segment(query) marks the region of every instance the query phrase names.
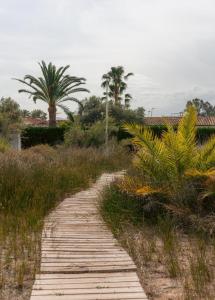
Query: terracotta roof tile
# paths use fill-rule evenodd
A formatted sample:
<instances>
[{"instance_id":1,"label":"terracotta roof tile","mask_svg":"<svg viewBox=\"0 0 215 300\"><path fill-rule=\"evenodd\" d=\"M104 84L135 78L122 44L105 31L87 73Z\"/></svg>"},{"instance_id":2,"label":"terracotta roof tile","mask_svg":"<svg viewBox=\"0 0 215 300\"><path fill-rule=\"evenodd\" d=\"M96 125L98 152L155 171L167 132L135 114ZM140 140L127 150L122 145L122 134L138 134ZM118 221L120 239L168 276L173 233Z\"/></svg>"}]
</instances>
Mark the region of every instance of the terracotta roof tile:
<instances>
[{"instance_id":1,"label":"terracotta roof tile","mask_svg":"<svg viewBox=\"0 0 215 300\"><path fill-rule=\"evenodd\" d=\"M144 120L144 124L149 126L158 125L164 125L166 121L167 122L172 125L177 125L180 120L183 117L165 116L163 117L145 117ZM215 116L206 117L200 116L198 116L197 121L197 126L215 126Z\"/></svg>"},{"instance_id":2,"label":"terracotta roof tile","mask_svg":"<svg viewBox=\"0 0 215 300\"><path fill-rule=\"evenodd\" d=\"M27 117L22 120L24 120L24 124L30 126L47 126L48 122L47 124L47 120L43 120L38 118L36 118Z\"/></svg>"}]
</instances>

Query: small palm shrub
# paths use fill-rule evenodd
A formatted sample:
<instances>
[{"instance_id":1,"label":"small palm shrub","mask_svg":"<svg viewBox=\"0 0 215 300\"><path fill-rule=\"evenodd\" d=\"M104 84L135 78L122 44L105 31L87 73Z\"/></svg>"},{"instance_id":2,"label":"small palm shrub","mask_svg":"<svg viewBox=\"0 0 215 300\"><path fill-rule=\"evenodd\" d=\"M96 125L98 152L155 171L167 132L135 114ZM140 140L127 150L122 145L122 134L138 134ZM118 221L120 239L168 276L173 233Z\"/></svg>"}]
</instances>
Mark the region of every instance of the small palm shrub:
<instances>
[{"instance_id":1,"label":"small palm shrub","mask_svg":"<svg viewBox=\"0 0 215 300\"><path fill-rule=\"evenodd\" d=\"M215 136L212 136L203 146L198 146L196 138L196 128L197 114L194 107L190 106L178 126L177 130L167 123L167 131L163 132L160 139L148 128L134 124L128 124L124 125L124 129L133 136L132 141L135 148L135 152L133 162L134 166L137 171L137 175L127 177L121 184L122 190L145 199L147 205L151 204L152 207L158 205L160 211L164 208L179 215L190 215L194 213L203 214L207 211L207 207L202 207L200 199L214 195L214 184L213 184L215 176ZM207 185L208 192L203 192Z\"/></svg>"}]
</instances>

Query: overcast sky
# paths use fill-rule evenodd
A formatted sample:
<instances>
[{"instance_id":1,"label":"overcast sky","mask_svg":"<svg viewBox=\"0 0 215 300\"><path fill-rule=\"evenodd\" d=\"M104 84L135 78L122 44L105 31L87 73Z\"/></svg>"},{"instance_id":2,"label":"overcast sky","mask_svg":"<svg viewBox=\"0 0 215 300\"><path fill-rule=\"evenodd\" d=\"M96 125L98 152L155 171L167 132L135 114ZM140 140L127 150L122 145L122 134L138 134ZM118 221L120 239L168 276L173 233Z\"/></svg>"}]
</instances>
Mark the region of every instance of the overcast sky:
<instances>
[{"instance_id":1,"label":"overcast sky","mask_svg":"<svg viewBox=\"0 0 215 300\"><path fill-rule=\"evenodd\" d=\"M70 75L81 76L87 78L87 86L92 94L101 95L103 91L100 87L102 74L106 73L112 66L123 65L127 72L132 72L136 75L128 80L129 90L134 99L132 105L134 107L143 106L148 110L155 108L154 115L165 115L182 111L187 100L195 97L199 97L209 101L215 106L215 0L209 0L48 0L0 0L0 96L11 96L24 108L31 110L37 107L46 110L47 106L40 102L36 105L24 94L18 94L18 89L22 86L17 82L10 79L14 77L22 78L26 74L39 75L39 68L37 62L42 60L54 62L57 66L70 64ZM76 104L69 105L72 110L76 110ZM76 95L80 100L84 95Z\"/></svg>"}]
</instances>

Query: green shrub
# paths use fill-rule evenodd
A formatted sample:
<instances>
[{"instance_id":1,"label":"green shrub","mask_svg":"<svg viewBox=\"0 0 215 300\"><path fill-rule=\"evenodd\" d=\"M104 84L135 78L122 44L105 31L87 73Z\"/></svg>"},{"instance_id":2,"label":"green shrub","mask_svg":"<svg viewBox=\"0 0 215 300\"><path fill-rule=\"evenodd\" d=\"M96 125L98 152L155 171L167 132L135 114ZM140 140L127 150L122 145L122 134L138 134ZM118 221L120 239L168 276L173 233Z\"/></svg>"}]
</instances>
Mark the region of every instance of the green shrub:
<instances>
[{"instance_id":1,"label":"green shrub","mask_svg":"<svg viewBox=\"0 0 215 300\"><path fill-rule=\"evenodd\" d=\"M4 153L5 152L10 148L10 145L6 139L2 138L0 138L0 152Z\"/></svg>"},{"instance_id":2,"label":"green shrub","mask_svg":"<svg viewBox=\"0 0 215 300\"><path fill-rule=\"evenodd\" d=\"M65 145L68 146L77 146L82 147L86 145L87 139L86 141L87 136L86 131L79 125L75 125L75 124L69 128L65 133L64 137Z\"/></svg>"},{"instance_id":3,"label":"green shrub","mask_svg":"<svg viewBox=\"0 0 215 300\"><path fill-rule=\"evenodd\" d=\"M83 128L78 124L79 125L73 124L65 133L65 144L68 146L72 146L89 147L91 146L98 147L104 144L105 142L105 121L98 121L88 128L87 129ZM118 129L117 128L114 123L112 119L109 119L109 124L108 128L109 134L109 138L111 138L115 136Z\"/></svg>"},{"instance_id":4,"label":"green shrub","mask_svg":"<svg viewBox=\"0 0 215 300\"><path fill-rule=\"evenodd\" d=\"M28 127L23 130L21 138L22 140L22 148L27 148L40 144L47 144L52 146L58 144L62 144L64 140L64 136L65 128L61 127Z\"/></svg>"},{"instance_id":5,"label":"green shrub","mask_svg":"<svg viewBox=\"0 0 215 300\"><path fill-rule=\"evenodd\" d=\"M89 128L89 129L87 133L87 142L88 146L94 146L98 147L105 143L105 121L99 121L95 123ZM109 118L108 130L109 134L109 139L114 137L115 136L118 129L111 118Z\"/></svg>"}]
</instances>

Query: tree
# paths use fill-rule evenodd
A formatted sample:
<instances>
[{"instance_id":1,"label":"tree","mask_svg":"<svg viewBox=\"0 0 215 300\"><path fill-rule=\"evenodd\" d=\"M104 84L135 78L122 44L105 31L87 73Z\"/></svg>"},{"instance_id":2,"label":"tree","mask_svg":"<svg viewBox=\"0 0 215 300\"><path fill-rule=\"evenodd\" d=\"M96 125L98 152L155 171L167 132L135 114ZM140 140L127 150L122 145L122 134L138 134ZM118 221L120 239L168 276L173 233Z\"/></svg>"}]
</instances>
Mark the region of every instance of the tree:
<instances>
[{"instance_id":1,"label":"tree","mask_svg":"<svg viewBox=\"0 0 215 300\"><path fill-rule=\"evenodd\" d=\"M136 114L136 115L140 123L142 123L145 115L145 109L143 107L139 107L135 110Z\"/></svg>"},{"instance_id":2,"label":"tree","mask_svg":"<svg viewBox=\"0 0 215 300\"><path fill-rule=\"evenodd\" d=\"M11 98L9 97L5 98L3 96L0 100L0 131L3 136L5 136L11 131L16 130L20 127L22 118L21 119L22 116L19 104Z\"/></svg>"},{"instance_id":3,"label":"tree","mask_svg":"<svg viewBox=\"0 0 215 300\"><path fill-rule=\"evenodd\" d=\"M31 116L31 112L25 109L21 110L21 115L23 118L30 117Z\"/></svg>"},{"instance_id":4,"label":"tree","mask_svg":"<svg viewBox=\"0 0 215 300\"><path fill-rule=\"evenodd\" d=\"M41 110L40 109L36 109L32 111L31 112L31 117L34 118L38 118L44 120L46 120L47 116L47 114Z\"/></svg>"},{"instance_id":5,"label":"tree","mask_svg":"<svg viewBox=\"0 0 215 300\"><path fill-rule=\"evenodd\" d=\"M10 97L4 98L3 96L0 100L0 113L6 116L10 119L11 122L15 122L20 120L21 116L21 112L19 104L11 98Z\"/></svg>"},{"instance_id":6,"label":"tree","mask_svg":"<svg viewBox=\"0 0 215 300\"><path fill-rule=\"evenodd\" d=\"M49 122L49 126L56 126L56 114L57 106L64 110L68 114L68 107L64 106L64 102L69 101L73 101L81 105L82 105L80 101L69 95L79 92L89 92L86 88L80 86L84 85L86 80L84 78L67 75L65 73L69 67L69 65L63 67L57 68L54 64L50 63L47 65L43 60L39 65L42 73L42 77L37 78L31 75L26 75L23 80L19 79L15 79L17 80L25 85L31 89L20 89L19 92L22 93L26 93L33 97L33 101L36 103L37 100L42 100L48 104Z\"/></svg>"},{"instance_id":7,"label":"tree","mask_svg":"<svg viewBox=\"0 0 215 300\"><path fill-rule=\"evenodd\" d=\"M81 109L79 111L80 119L80 123L85 126L85 125L90 126L94 124L96 122L104 120L105 116L105 104L102 98L96 96L92 96L88 98L85 98L82 102L83 106L79 108ZM113 103L110 103L109 108L109 114L112 118L115 123L119 126L123 123L125 122L129 122L141 124L143 123L145 109L142 107L140 107L134 110L128 108L126 109L125 110L123 106L114 105Z\"/></svg>"},{"instance_id":8,"label":"tree","mask_svg":"<svg viewBox=\"0 0 215 300\"><path fill-rule=\"evenodd\" d=\"M186 110L190 105L194 105L196 109L198 116L215 116L215 106L214 106L210 103L208 101L204 101L201 99L195 98L195 99L188 101L186 105Z\"/></svg>"},{"instance_id":9,"label":"tree","mask_svg":"<svg viewBox=\"0 0 215 300\"><path fill-rule=\"evenodd\" d=\"M82 107L79 108L80 122L85 125L91 125L96 122L100 120L104 119L105 109L104 104L101 98L96 96L92 96L88 98L85 98L82 102Z\"/></svg>"},{"instance_id":10,"label":"tree","mask_svg":"<svg viewBox=\"0 0 215 300\"><path fill-rule=\"evenodd\" d=\"M120 126L121 125L126 122L127 123L134 123L143 124L144 112L145 111L144 108L140 107L135 110L129 109L124 109L120 106L110 105L110 113L111 117L115 120L116 124Z\"/></svg>"},{"instance_id":11,"label":"tree","mask_svg":"<svg viewBox=\"0 0 215 300\"><path fill-rule=\"evenodd\" d=\"M111 69L108 73L103 75L102 78L103 81L101 85L102 88L107 89L108 87L108 96L113 100L115 105L121 105L122 99L122 97L127 88L127 86L126 82L129 77L133 75L133 73L127 73L125 76L125 72L124 69L121 65L117 67L111 67ZM124 99L125 103L124 103L126 108L129 107L129 104L132 97L128 94L126 94ZM104 93L105 97L106 95L106 90Z\"/></svg>"}]
</instances>

